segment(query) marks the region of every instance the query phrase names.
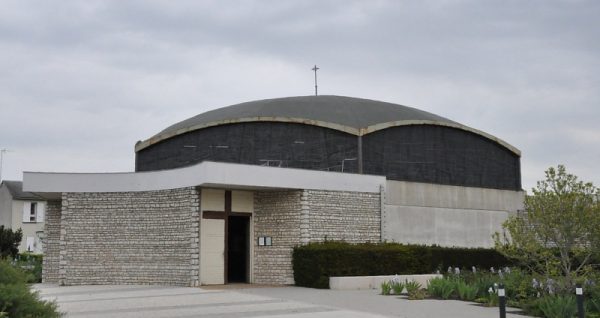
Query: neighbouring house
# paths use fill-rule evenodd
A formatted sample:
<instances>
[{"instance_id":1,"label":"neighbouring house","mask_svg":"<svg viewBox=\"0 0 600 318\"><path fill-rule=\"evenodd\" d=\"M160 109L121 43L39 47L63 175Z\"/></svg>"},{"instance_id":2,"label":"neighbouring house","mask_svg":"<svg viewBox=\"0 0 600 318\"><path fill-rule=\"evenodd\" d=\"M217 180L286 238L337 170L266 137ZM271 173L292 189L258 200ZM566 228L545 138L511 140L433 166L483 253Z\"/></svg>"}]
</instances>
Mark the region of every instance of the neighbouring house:
<instances>
[{"instance_id":1,"label":"neighbouring house","mask_svg":"<svg viewBox=\"0 0 600 318\"><path fill-rule=\"evenodd\" d=\"M43 253L44 223L45 208L46 204L45 199L33 193L22 191L22 181L13 181L3 180L0 185L0 224L13 230L22 229L23 233L23 237L19 248L19 252L26 252Z\"/></svg>"},{"instance_id":2,"label":"neighbouring house","mask_svg":"<svg viewBox=\"0 0 600 318\"><path fill-rule=\"evenodd\" d=\"M521 188L520 151L501 139L437 115L406 106L364 99L339 96L305 96L253 101L209 111L175 124L135 145L136 171L127 173L24 173L24 188L47 199L45 252L43 280L67 285L88 284L166 284L191 286L240 282L268 284L293 284L292 250L295 245L332 240L352 242L375 242L386 241L460 247L492 247L491 236L508 216L522 208L524 194Z\"/></svg>"}]
</instances>

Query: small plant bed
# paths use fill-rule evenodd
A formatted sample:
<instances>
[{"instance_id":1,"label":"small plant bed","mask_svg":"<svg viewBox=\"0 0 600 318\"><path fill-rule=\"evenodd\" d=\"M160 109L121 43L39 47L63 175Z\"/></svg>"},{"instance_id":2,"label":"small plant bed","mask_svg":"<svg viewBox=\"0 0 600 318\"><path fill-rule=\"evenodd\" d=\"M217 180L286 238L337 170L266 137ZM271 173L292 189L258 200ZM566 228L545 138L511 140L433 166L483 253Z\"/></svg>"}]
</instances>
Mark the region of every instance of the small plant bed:
<instances>
[{"instance_id":1,"label":"small plant bed","mask_svg":"<svg viewBox=\"0 0 600 318\"><path fill-rule=\"evenodd\" d=\"M575 294L564 280L559 278L544 278L538 275L528 273L522 269L506 267L498 270L492 268L486 271L479 271L473 268L469 271L449 268L443 277L430 279L427 286L422 286L418 283L413 281L400 281L396 278L381 283L381 295L406 295L409 300L430 299L473 301L484 306L498 306L498 289L500 284L504 285L506 294L507 306L521 308L525 314L540 317L554 318L575 317L577 311ZM593 318L600 318L600 287L597 282L600 274L596 272L590 272L583 281L586 317Z\"/></svg>"}]
</instances>

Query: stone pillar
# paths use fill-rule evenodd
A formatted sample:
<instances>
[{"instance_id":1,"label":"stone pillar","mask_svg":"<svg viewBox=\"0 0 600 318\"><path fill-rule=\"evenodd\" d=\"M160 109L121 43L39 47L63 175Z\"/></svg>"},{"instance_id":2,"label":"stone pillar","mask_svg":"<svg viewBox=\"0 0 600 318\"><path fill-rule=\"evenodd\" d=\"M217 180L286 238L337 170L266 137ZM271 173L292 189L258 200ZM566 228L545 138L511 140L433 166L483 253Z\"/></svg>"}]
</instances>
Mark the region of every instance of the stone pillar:
<instances>
[{"instance_id":1,"label":"stone pillar","mask_svg":"<svg viewBox=\"0 0 600 318\"><path fill-rule=\"evenodd\" d=\"M303 190L300 200L301 207L300 220L300 242L303 246L310 242L310 211L308 201L308 190Z\"/></svg>"}]
</instances>

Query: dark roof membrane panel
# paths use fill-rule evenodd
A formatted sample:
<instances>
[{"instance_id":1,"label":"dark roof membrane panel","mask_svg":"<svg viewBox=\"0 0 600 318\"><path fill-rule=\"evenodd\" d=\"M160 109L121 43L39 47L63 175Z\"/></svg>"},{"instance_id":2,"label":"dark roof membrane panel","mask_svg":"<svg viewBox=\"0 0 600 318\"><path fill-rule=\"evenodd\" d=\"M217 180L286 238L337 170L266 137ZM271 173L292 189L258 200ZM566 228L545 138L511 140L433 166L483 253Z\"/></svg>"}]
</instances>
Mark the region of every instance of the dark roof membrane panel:
<instances>
[{"instance_id":1,"label":"dark roof membrane panel","mask_svg":"<svg viewBox=\"0 0 600 318\"><path fill-rule=\"evenodd\" d=\"M388 179L397 180L464 186L514 190L521 191L520 157L498 143L477 134L462 130L443 126L423 125L419 126L403 126L393 127L363 136L363 161L364 173L368 174L385 175Z\"/></svg>"},{"instance_id":2,"label":"dark roof membrane panel","mask_svg":"<svg viewBox=\"0 0 600 318\"><path fill-rule=\"evenodd\" d=\"M294 123L268 122L248 122L216 126L185 133L162 141L136 153L136 171L168 169L191 165L205 160L329 171L358 172L358 137L332 129ZM494 141L474 133L455 128L432 125L411 125L387 128L362 136L364 174L383 175L392 180L408 181L514 190L521 190L519 156Z\"/></svg>"},{"instance_id":3,"label":"dark roof membrane panel","mask_svg":"<svg viewBox=\"0 0 600 318\"><path fill-rule=\"evenodd\" d=\"M345 172L356 172L356 162L351 163L345 159L357 157L357 137L335 130L314 126L290 123L268 122L248 122L243 123L215 126L182 134L162 141L136 153L136 171L144 171L177 168L194 164L203 161L214 161L296 168L329 171L340 171L344 160Z\"/></svg>"}]
</instances>

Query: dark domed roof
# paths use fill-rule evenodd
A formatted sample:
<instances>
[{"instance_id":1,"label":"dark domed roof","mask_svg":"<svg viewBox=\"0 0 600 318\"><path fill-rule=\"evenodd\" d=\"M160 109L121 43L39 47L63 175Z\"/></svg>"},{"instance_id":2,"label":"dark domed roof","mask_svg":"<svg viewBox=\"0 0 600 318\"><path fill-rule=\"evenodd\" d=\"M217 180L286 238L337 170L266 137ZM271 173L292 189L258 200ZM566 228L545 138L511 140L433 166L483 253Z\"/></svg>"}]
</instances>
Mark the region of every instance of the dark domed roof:
<instances>
[{"instance_id":1,"label":"dark domed roof","mask_svg":"<svg viewBox=\"0 0 600 318\"><path fill-rule=\"evenodd\" d=\"M302 96L296 97L278 98L247 102L217 109L200 114L175 124L163 130L160 134L168 133L196 126L219 122L234 121L247 118L266 118L297 119L334 124L358 130L371 126L392 121L419 120L446 122L453 122L445 118L413 108L395 104L365 99L340 96Z\"/></svg>"},{"instance_id":2,"label":"dark domed roof","mask_svg":"<svg viewBox=\"0 0 600 318\"><path fill-rule=\"evenodd\" d=\"M244 122L267 121L301 123L334 129L357 135L362 135L385 128L403 125L426 124L449 126L467 130L480 134L504 144L494 137L434 114L410 107L391 103L351 97L326 95L322 96L304 96L269 99L242 103L209 111L184 120L169 127L147 140L136 143L136 152L153 144L171 137L195 130L219 125ZM515 150L512 146L505 144Z\"/></svg>"}]
</instances>

